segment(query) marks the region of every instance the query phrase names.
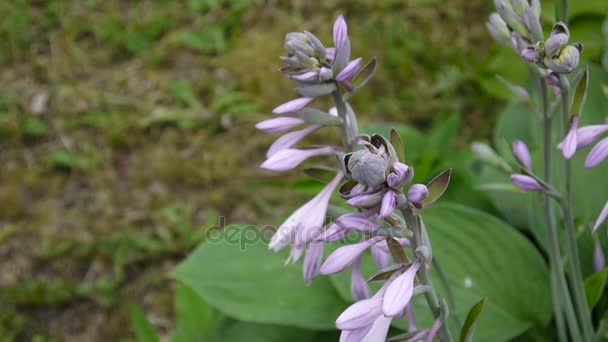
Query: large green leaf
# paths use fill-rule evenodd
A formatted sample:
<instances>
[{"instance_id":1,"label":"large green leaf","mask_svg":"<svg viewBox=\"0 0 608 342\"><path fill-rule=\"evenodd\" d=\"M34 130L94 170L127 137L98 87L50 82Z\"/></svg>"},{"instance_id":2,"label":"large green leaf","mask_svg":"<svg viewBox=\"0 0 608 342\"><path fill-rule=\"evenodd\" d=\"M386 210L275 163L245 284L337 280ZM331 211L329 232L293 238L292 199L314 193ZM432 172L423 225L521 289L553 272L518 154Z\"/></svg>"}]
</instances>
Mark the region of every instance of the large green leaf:
<instances>
[{"instance_id":1,"label":"large green leaf","mask_svg":"<svg viewBox=\"0 0 608 342\"><path fill-rule=\"evenodd\" d=\"M175 278L187 285L206 301L228 316L251 322L286 325L291 325L302 328L315 329L333 329L336 317L346 308L346 303L340 298L328 278L317 279L309 286L305 285L302 278L301 264L284 265L287 253L275 254L267 249L267 239L255 228L248 227L227 227L219 236L210 238L192 253L188 259L181 263L174 272Z\"/></svg>"},{"instance_id":2,"label":"large green leaf","mask_svg":"<svg viewBox=\"0 0 608 342\"><path fill-rule=\"evenodd\" d=\"M182 284L178 283L175 293L175 306L176 326L172 336L172 342L208 341L215 333L218 326L224 319L223 315L205 301L192 289Z\"/></svg>"},{"instance_id":3,"label":"large green leaf","mask_svg":"<svg viewBox=\"0 0 608 342\"><path fill-rule=\"evenodd\" d=\"M432 242L433 254L446 274L454 294L456 306L449 309L463 323L469 309L483 298L487 298L483 312L476 326L475 339L481 341L504 341L520 334L533 325L544 325L549 319L552 312L548 269L542 257L531 243L515 229L494 217L477 210L453 204L439 204L424 212L424 219ZM416 313L423 326L429 326L432 322L422 296L417 296L414 302ZM350 298L349 277L347 273L331 277L342 297ZM369 276L376 271L372 261L366 258L363 264L364 273ZM435 286L440 286L439 276L433 273ZM403 319L395 323L402 327ZM440 291L445 298L445 291L440 287Z\"/></svg>"},{"instance_id":4,"label":"large green leaf","mask_svg":"<svg viewBox=\"0 0 608 342\"><path fill-rule=\"evenodd\" d=\"M315 331L292 327L273 325L252 323L236 321L228 324L214 340L224 342L282 342L286 341L295 342L314 342L337 341L338 337L336 332L328 333L320 333Z\"/></svg>"}]
</instances>

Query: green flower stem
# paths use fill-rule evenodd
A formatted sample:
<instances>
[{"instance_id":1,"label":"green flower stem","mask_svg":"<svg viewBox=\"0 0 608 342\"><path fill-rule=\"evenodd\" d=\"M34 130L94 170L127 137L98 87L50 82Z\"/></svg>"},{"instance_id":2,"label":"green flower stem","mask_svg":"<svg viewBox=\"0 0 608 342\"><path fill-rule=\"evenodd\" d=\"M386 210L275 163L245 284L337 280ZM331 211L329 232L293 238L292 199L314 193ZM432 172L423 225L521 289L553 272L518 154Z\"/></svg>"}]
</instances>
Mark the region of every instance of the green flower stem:
<instances>
[{"instance_id":1,"label":"green flower stem","mask_svg":"<svg viewBox=\"0 0 608 342\"><path fill-rule=\"evenodd\" d=\"M581 325L583 329L583 334L586 341L590 341L593 334L590 312L587 301L584 288L584 283L580 266L580 261L577 244L574 220L572 213L573 202L572 201L572 180L571 161L563 157L562 167L563 185L562 193L563 199L560 203L566 227L569 262L568 262L575 302L576 307ZM569 116L570 106L569 100L570 88L569 83L567 79L564 75L560 75L561 109L562 119L561 124L564 137L569 129L570 114Z\"/></svg>"},{"instance_id":2,"label":"green flower stem","mask_svg":"<svg viewBox=\"0 0 608 342\"><path fill-rule=\"evenodd\" d=\"M550 262L550 267L553 274L552 283L553 298L559 300L554 305L556 323L560 338L564 338L565 334L564 321L561 314L565 313L566 319L572 339L576 341L582 341L579 327L574 310L565 278L563 266L561 260L558 235L555 222L555 214L549 195L543 193L543 206L548 239L548 246ZM552 153L553 149L552 134L552 119L549 113L549 104L547 84L545 79L541 77L537 77L541 98L543 125L543 143L544 181L551 184L552 180Z\"/></svg>"},{"instance_id":3,"label":"green flower stem","mask_svg":"<svg viewBox=\"0 0 608 342\"><path fill-rule=\"evenodd\" d=\"M425 262L421 267L417 273L417 278L421 286L427 285L430 290L424 293L425 298L432 314L435 319L443 319L440 331L440 340L446 342L452 342L453 340L448 325L448 313L443 312L439 304L439 298L433 286L431 276ZM419 214L414 212L408 203L400 209L406 221L406 226L415 233L412 242L413 251L419 247L425 245L423 241L423 228L421 224L421 220Z\"/></svg>"},{"instance_id":4,"label":"green flower stem","mask_svg":"<svg viewBox=\"0 0 608 342\"><path fill-rule=\"evenodd\" d=\"M353 129L353 125L349 125L349 121L350 122L357 119L349 115L346 104L341 93L338 82L336 84L336 90L332 93L333 99L337 109L338 115L342 120L341 129L342 127L342 141L345 148L345 152L352 152L353 148L353 144L354 138L359 134Z\"/></svg>"}]
</instances>

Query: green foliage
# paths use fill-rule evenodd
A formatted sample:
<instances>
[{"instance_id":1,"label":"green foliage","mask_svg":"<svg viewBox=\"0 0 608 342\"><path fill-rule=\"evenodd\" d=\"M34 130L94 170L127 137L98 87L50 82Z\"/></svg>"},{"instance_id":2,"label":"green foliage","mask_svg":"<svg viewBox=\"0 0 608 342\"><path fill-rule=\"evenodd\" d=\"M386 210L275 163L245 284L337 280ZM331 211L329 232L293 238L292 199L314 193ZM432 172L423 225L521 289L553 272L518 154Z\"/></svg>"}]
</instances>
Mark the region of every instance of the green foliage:
<instances>
[{"instance_id":1,"label":"green foliage","mask_svg":"<svg viewBox=\"0 0 608 342\"><path fill-rule=\"evenodd\" d=\"M158 342L160 339L156 332L152 326L147 320L143 311L139 307L135 306L131 306L131 316L135 332L137 342Z\"/></svg>"},{"instance_id":2,"label":"green foliage","mask_svg":"<svg viewBox=\"0 0 608 342\"><path fill-rule=\"evenodd\" d=\"M469 312L466 317L460 336L460 342L465 342L472 341L473 332L475 324L482 312L486 299L484 298L472 306Z\"/></svg>"},{"instance_id":3,"label":"green foliage","mask_svg":"<svg viewBox=\"0 0 608 342\"><path fill-rule=\"evenodd\" d=\"M217 329L224 319L223 315L206 302L193 290L182 284L178 284L175 293L175 310L176 326L172 335L172 342L180 342L209 341L215 333Z\"/></svg>"},{"instance_id":4,"label":"green foliage","mask_svg":"<svg viewBox=\"0 0 608 342\"><path fill-rule=\"evenodd\" d=\"M450 307L450 315L458 316L460 323L464 321L470 307L483 298L487 298L483 313L476 324L475 337L481 341L505 341L522 333L534 325L544 326L550 318L552 310L549 288L549 273L543 258L529 241L512 227L489 215L480 211L457 205L443 203L424 211L424 218L432 244L434 257L446 274L454 295L455 307ZM351 300L349 274L339 274L331 277L339 292L345 300ZM420 325L429 325L433 323L423 298L417 297L414 301L414 308ZM371 259L363 261L363 273L370 278L377 270ZM440 282L436 280L435 284L445 299L446 293ZM438 274L434 273L433 278L439 279ZM459 330L454 334L458 336Z\"/></svg>"},{"instance_id":5,"label":"green foliage","mask_svg":"<svg viewBox=\"0 0 608 342\"><path fill-rule=\"evenodd\" d=\"M297 264L283 265L288 256L284 253L277 254L270 252L267 247L267 239L254 227L232 227L222 230L221 235L203 244L175 270L173 276L178 280L191 288L206 301L228 316L250 322L287 325L311 329L333 329L335 319L346 307L346 303L339 298L329 279L320 278L307 287L302 280L301 265Z\"/></svg>"},{"instance_id":6,"label":"green foliage","mask_svg":"<svg viewBox=\"0 0 608 342\"><path fill-rule=\"evenodd\" d=\"M585 290L587 297L588 304L590 308L594 308L598 302L605 288L607 277L608 279L608 269L605 269L592 275L585 279Z\"/></svg>"}]
</instances>

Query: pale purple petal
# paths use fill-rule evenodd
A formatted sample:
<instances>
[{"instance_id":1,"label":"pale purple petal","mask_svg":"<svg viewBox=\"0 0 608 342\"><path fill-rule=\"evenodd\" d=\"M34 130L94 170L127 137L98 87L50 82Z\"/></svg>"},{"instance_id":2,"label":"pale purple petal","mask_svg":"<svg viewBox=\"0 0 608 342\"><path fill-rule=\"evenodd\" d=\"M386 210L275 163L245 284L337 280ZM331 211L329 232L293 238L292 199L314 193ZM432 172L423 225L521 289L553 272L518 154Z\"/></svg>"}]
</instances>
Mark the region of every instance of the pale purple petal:
<instances>
[{"instance_id":1,"label":"pale purple petal","mask_svg":"<svg viewBox=\"0 0 608 342\"><path fill-rule=\"evenodd\" d=\"M520 189L524 191L539 191L544 192L546 189L537 181L533 178L529 176L520 174L515 174L511 176L511 180L514 185Z\"/></svg>"},{"instance_id":2,"label":"pale purple petal","mask_svg":"<svg viewBox=\"0 0 608 342\"><path fill-rule=\"evenodd\" d=\"M381 218L385 218L392 214L396 207L397 201L395 192L391 190L387 191L382 200L381 208L380 210L380 214L379 214Z\"/></svg>"},{"instance_id":3,"label":"pale purple petal","mask_svg":"<svg viewBox=\"0 0 608 342\"><path fill-rule=\"evenodd\" d=\"M291 148L280 150L272 155L259 166L266 170L276 172L284 172L292 169L296 167L304 161L309 158L316 156L328 155L336 153L337 149L334 147L328 146L312 149L308 149L304 150Z\"/></svg>"},{"instance_id":4,"label":"pale purple petal","mask_svg":"<svg viewBox=\"0 0 608 342\"><path fill-rule=\"evenodd\" d=\"M335 52L336 52L335 48L327 48L326 51L326 60L330 63L332 62L335 57Z\"/></svg>"},{"instance_id":5,"label":"pale purple petal","mask_svg":"<svg viewBox=\"0 0 608 342\"><path fill-rule=\"evenodd\" d=\"M405 311L405 312L408 322L408 331L415 331L418 329L416 321L415 313L414 312L412 303L410 303L406 306Z\"/></svg>"},{"instance_id":6,"label":"pale purple petal","mask_svg":"<svg viewBox=\"0 0 608 342\"><path fill-rule=\"evenodd\" d=\"M357 58L357 59L350 61L342 71L337 75L335 79L339 82L343 82L353 77L361 67L362 58Z\"/></svg>"},{"instance_id":7,"label":"pale purple petal","mask_svg":"<svg viewBox=\"0 0 608 342\"><path fill-rule=\"evenodd\" d=\"M324 250L324 242L313 242L309 245L309 249L304 259L303 268L303 272L304 280L308 285L312 280L312 279L319 275L319 272L322 261Z\"/></svg>"},{"instance_id":8,"label":"pale purple petal","mask_svg":"<svg viewBox=\"0 0 608 342\"><path fill-rule=\"evenodd\" d=\"M333 31L333 38L336 51L337 50L339 50L342 46L347 38L348 33L347 26L346 22L343 16L339 16L335 22L334 24Z\"/></svg>"},{"instance_id":9,"label":"pale purple petal","mask_svg":"<svg viewBox=\"0 0 608 342\"><path fill-rule=\"evenodd\" d=\"M333 223L324 231L323 232L319 238L320 241L329 242L334 242L339 241L343 239L348 235L348 231L345 229L334 223Z\"/></svg>"},{"instance_id":10,"label":"pale purple petal","mask_svg":"<svg viewBox=\"0 0 608 342\"><path fill-rule=\"evenodd\" d=\"M409 183L410 183L414 176L414 169L405 164L399 162L393 163L393 170L387 177L387 182L390 187L399 190L404 186Z\"/></svg>"},{"instance_id":11,"label":"pale purple petal","mask_svg":"<svg viewBox=\"0 0 608 342\"><path fill-rule=\"evenodd\" d=\"M370 289L368 284L362 272L361 267L361 258L359 258L352 264L351 277L351 293L354 299L357 301L369 298L371 297Z\"/></svg>"},{"instance_id":12,"label":"pale purple petal","mask_svg":"<svg viewBox=\"0 0 608 342\"><path fill-rule=\"evenodd\" d=\"M326 187L312 199L294 212L281 225L273 236L269 244L269 249L276 252L281 250L294 240L299 230L305 229L308 227L322 227L331 196L342 179L343 175L340 171L333 180L325 186Z\"/></svg>"},{"instance_id":13,"label":"pale purple petal","mask_svg":"<svg viewBox=\"0 0 608 342\"><path fill-rule=\"evenodd\" d=\"M384 296L382 312L389 317L395 316L401 313L412 298L416 273L421 266L421 262L418 260L413 264L402 274L395 279L387 288Z\"/></svg>"},{"instance_id":14,"label":"pale purple petal","mask_svg":"<svg viewBox=\"0 0 608 342\"><path fill-rule=\"evenodd\" d=\"M321 267L320 274L327 275L341 272L349 267L372 245L378 242L383 237L374 237L374 238L358 243L341 247L334 251L325 261Z\"/></svg>"},{"instance_id":15,"label":"pale purple petal","mask_svg":"<svg viewBox=\"0 0 608 342\"><path fill-rule=\"evenodd\" d=\"M340 336L339 342L360 342L369 332L372 328L374 324L370 324L362 328L351 330L343 330Z\"/></svg>"},{"instance_id":16,"label":"pale purple petal","mask_svg":"<svg viewBox=\"0 0 608 342\"><path fill-rule=\"evenodd\" d=\"M605 138L596 145L594 147L590 152L587 157L585 161L585 168L592 168L597 166L605 160L608 156L608 138Z\"/></svg>"},{"instance_id":17,"label":"pale purple petal","mask_svg":"<svg viewBox=\"0 0 608 342\"><path fill-rule=\"evenodd\" d=\"M603 125L591 125L582 127L578 129L577 134L577 149L581 149L590 145L594 143L598 139L600 138L602 134L608 132L608 123Z\"/></svg>"},{"instance_id":18,"label":"pale purple petal","mask_svg":"<svg viewBox=\"0 0 608 342\"><path fill-rule=\"evenodd\" d=\"M429 192L427 187L423 184L413 184L408 191L407 196L408 201L412 202L417 207L421 207L421 202L427 197Z\"/></svg>"},{"instance_id":19,"label":"pale purple petal","mask_svg":"<svg viewBox=\"0 0 608 342\"><path fill-rule=\"evenodd\" d=\"M579 121L579 116L574 116L571 121L571 126L565 138L562 142L559 147L562 151L565 158L568 159L572 158L577 149L577 132Z\"/></svg>"},{"instance_id":20,"label":"pale purple petal","mask_svg":"<svg viewBox=\"0 0 608 342\"><path fill-rule=\"evenodd\" d=\"M513 141L512 148L513 154L518 161L526 170L531 171L532 169L532 161L531 156L529 150L527 146L524 142L520 140Z\"/></svg>"},{"instance_id":21,"label":"pale purple petal","mask_svg":"<svg viewBox=\"0 0 608 342\"><path fill-rule=\"evenodd\" d=\"M272 134L281 134L289 131L294 128L299 126L305 123L304 119L299 118L287 117L279 117L261 121L254 126L259 130Z\"/></svg>"},{"instance_id":22,"label":"pale purple petal","mask_svg":"<svg viewBox=\"0 0 608 342\"><path fill-rule=\"evenodd\" d=\"M359 329L372 324L378 317L382 316L382 302L379 298L372 297L372 298L363 300L356 302L347 308L336 320L336 327L341 330L352 330Z\"/></svg>"},{"instance_id":23,"label":"pale purple petal","mask_svg":"<svg viewBox=\"0 0 608 342\"><path fill-rule=\"evenodd\" d=\"M370 208L376 206L381 203L384 195L383 191L377 191L370 193L362 193L355 196L351 198L347 201L347 204L353 207L358 208Z\"/></svg>"},{"instance_id":24,"label":"pale purple petal","mask_svg":"<svg viewBox=\"0 0 608 342\"><path fill-rule=\"evenodd\" d=\"M594 272L598 272L604 269L605 265L605 257L603 252L602 247L598 239L596 237L594 240Z\"/></svg>"},{"instance_id":25,"label":"pale purple petal","mask_svg":"<svg viewBox=\"0 0 608 342\"><path fill-rule=\"evenodd\" d=\"M607 201L601 212L596 221L593 227L592 231L594 232L599 228L600 224L601 226L608 217L608 201Z\"/></svg>"},{"instance_id":26,"label":"pale purple petal","mask_svg":"<svg viewBox=\"0 0 608 342\"><path fill-rule=\"evenodd\" d=\"M440 328L441 328L442 322L440 319L436 319L433 324L427 335L426 342L433 342L434 339L438 333Z\"/></svg>"},{"instance_id":27,"label":"pale purple petal","mask_svg":"<svg viewBox=\"0 0 608 342\"><path fill-rule=\"evenodd\" d=\"M318 125L312 125L304 129L287 133L277 139L269 148L266 154L267 159L272 156L272 155L281 150L294 147L296 145L308 135L323 127L324 126Z\"/></svg>"},{"instance_id":28,"label":"pale purple petal","mask_svg":"<svg viewBox=\"0 0 608 342\"><path fill-rule=\"evenodd\" d=\"M389 329L392 321L392 317L386 317L383 315L379 316L374 322L372 327L370 331L361 342L373 342L386 341Z\"/></svg>"},{"instance_id":29,"label":"pale purple petal","mask_svg":"<svg viewBox=\"0 0 608 342\"><path fill-rule=\"evenodd\" d=\"M365 213L349 213L341 216L336 219L335 223L344 229L351 230L349 231L370 232L375 230L378 228L378 224L371 218Z\"/></svg>"},{"instance_id":30,"label":"pale purple petal","mask_svg":"<svg viewBox=\"0 0 608 342\"><path fill-rule=\"evenodd\" d=\"M379 269L383 269L387 268L390 264L391 260L391 256L387 249L382 248L381 244L382 242L376 244L371 247L371 251L372 257ZM384 242L384 246L386 246L386 242Z\"/></svg>"},{"instance_id":31,"label":"pale purple petal","mask_svg":"<svg viewBox=\"0 0 608 342\"><path fill-rule=\"evenodd\" d=\"M283 104L275 108L273 111L274 114L288 114L296 112L304 107L314 100L314 98L308 97L302 97L290 101Z\"/></svg>"},{"instance_id":32,"label":"pale purple petal","mask_svg":"<svg viewBox=\"0 0 608 342\"><path fill-rule=\"evenodd\" d=\"M318 79L319 75L319 72L313 71L309 71L301 74L295 75L290 76L291 79L298 81L312 81Z\"/></svg>"}]
</instances>

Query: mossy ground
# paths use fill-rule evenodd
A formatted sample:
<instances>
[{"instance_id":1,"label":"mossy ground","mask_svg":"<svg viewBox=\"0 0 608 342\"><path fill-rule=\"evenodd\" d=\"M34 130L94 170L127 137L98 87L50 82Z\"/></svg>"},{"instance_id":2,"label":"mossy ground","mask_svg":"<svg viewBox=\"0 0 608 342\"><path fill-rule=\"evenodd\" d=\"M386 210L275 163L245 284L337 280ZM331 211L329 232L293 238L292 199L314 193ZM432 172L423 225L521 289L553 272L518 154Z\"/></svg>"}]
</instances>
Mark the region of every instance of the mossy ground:
<instances>
[{"instance_id":1,"label":"mossy ground","mask_svg":"<svg viewBox=\"0 0 608 342\"><path fill-rule=\"evenodd\" d=\"M489 134L498 102L477 83L477 65L487 57L492 43L483 24L492 4L486 0L341 1L227 1L17 0L0 2L0 208L0 340L44 340L107 341L131 338L128 304L142 305L151 321L160 331L169 331L172 325L172 282L167 274L202 238L204 230L224 216L225 222L278 223L297 199L275 177L256 169L273 138L256 133L252 124L268 116L273 107L293 97L292 86L278 71L284 33L306 27L326 41L331 37L331 21L339 14L347 15L354 55L379 58L377 76L352 102L363 121L395 121L413 124L422 130L455 112L463 115L462 141Z\"/></svg>"}]
</instances>

